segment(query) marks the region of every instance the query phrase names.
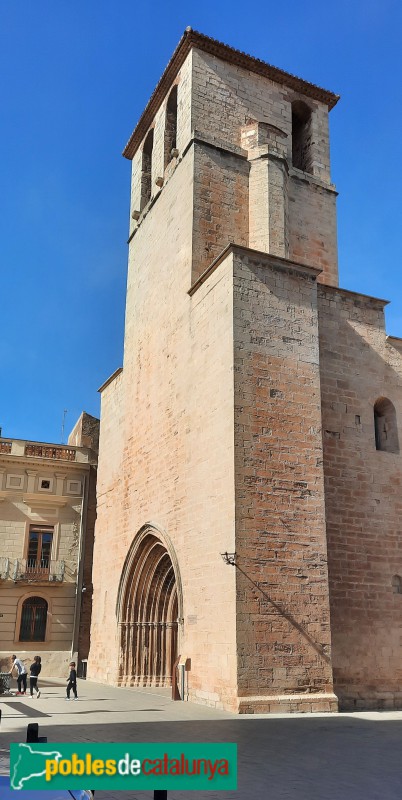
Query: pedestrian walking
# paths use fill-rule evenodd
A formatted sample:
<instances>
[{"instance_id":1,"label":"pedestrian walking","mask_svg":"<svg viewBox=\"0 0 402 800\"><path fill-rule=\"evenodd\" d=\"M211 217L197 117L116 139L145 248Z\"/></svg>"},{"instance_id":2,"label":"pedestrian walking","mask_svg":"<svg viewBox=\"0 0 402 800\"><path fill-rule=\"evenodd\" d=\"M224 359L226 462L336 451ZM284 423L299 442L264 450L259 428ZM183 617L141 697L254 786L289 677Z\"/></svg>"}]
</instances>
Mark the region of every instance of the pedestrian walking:
<instances>
[{"instance_id":1,"label":"pedestrian walking","mask_svg":"<svg viewBox=\"0 0 402 800\"><path fill-rule=\"evenodd\" d=\"M14 654L12 658L13 663L10 672L10 676L15 668L17 671L17 695L25 695L27 687L27 670L24 663Z\"/></svg>"},{"instance_id":2,"label":"pedestrian walking","mask_svg":"<svg viewBox=\"0 0 402 800\"><path fill-rule=\"evenodd\" d=\"M36 655L33 662L30 667L30 697L33 698L33 691L35 688L36 694L36 698L39 699L41 693L37 686L38 677L41 671L41 656Z\"/></svg>"},{"instance_id":3,"label":"pedestrian walking","mask_svg":"<svg viewBox=\"0 0 402 800\"><path fill-rule=\"evenodd\" d=\"M67 680L66 695L67 693L66 700L70 700L70 693L72 688L74 695L74 700L78 700L77 693L77 679L76 666L75 662L70 662L69 666L70 670L69 676Z\"/></svg>"}]
</instances>

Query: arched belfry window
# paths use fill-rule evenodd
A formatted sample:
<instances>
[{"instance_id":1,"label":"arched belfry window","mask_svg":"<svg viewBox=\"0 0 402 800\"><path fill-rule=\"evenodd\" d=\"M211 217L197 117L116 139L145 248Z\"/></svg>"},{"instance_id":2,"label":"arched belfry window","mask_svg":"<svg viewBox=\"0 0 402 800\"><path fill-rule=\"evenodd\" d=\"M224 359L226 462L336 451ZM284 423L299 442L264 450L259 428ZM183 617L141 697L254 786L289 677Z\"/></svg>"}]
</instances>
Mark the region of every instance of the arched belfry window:
<instances>
[{"instance_id":1,"label":"arched belfry window","mask_svg":"<svg viewBox=\"0 0 402 800\"><path fill-rule=\"evenodd\" d=\"M36 642L45 641L48 605L44 598L37 596L33 596L26 599L23 603L22 608L20 630L19 641L24 642Z\"/></svg>"},{"instance_id":2,"label":"arched belfry window","mask_svg":"<svg viewBox=\"0 0 402 800\"><path fill-rule=\"evenodd\" d=\"M382 397L377 400L374 406L374 416L375 438L376 449L387 452L395 453L399 453L399 443L397 427L396 413L394 405L389 399Z\"/></svg>"},{"instance_id":3,"label":"arched belfry window","mask_svg":"<svg viewBox=\"0 0 402 800\"><path fill-rule=\"evenodd\" d=\"M171 91L167 102L165 128L164 151L164 167L166 167L173 157L172 151L176 150L177 142L177 86L174 86Z\"/></svg>"},{"instance_id":4,"label":"arched belfry window","mask_svg":"<svg viewBox=\"0 0 402 800\"><path fill-rule=\"evenodd\" d=\"M140 211L144 208L151 199L152 187L152 157L154 134L153 128L148 133L144 143L142 155L141 189L141 198Z\"/></svg>"},{"instance_id":5,"label":"arched belfry window","mask_svg":"<svg viewBox=\"0 0 402 800\"><path fill-rule=\"evenodd\" d=\"M312 166L311 143L312 136L311 129L311 110L306 104L301 101L297 101L292 104L292 160L293 166L306 172L312 172Z\"/></svg>"}]
</instances>

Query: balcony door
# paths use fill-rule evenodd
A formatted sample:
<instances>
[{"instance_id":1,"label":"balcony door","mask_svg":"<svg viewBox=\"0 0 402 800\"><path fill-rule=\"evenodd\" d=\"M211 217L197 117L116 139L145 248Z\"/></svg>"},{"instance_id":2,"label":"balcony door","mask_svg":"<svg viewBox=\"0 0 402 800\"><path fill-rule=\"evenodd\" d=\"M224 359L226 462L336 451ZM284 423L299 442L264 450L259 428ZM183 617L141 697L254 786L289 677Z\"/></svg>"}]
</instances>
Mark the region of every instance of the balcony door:
<instances>
[{"instance_id":1,"label":"balcony door","mask_svg":"<svg viewBox=\"0 0 402 800\"><path fill-rule=\"evenodd\" d=\"M26 570L27 575L33 577L47 576L49 574L52 546L54 529L52 527L34 526L30 526Z\"/></svg>"}]
</instances>

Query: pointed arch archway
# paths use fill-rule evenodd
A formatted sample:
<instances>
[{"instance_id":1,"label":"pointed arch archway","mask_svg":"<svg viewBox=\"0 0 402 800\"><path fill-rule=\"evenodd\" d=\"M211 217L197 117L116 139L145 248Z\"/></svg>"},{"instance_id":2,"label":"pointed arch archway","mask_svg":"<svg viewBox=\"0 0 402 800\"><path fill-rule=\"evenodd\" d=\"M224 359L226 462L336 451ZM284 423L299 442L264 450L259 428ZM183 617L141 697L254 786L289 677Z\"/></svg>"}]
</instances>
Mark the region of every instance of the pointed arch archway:
<instances>
[{"instance_id":1,"label":"pointed arch archway","mask_svg":"<svg viewBox=\"0 0 402 800\"><path fill-rule=\"evenodd\" d=\"M181 582L177 559L173 546L166 534L154 525L148 524L142 527L135 537L125 560L120 582L116 610L119 632L119 654L118 681L119 685L170 686L172 678L172 666L177 656L179 620L183 617Z\"/></svg>"}]
</instances>

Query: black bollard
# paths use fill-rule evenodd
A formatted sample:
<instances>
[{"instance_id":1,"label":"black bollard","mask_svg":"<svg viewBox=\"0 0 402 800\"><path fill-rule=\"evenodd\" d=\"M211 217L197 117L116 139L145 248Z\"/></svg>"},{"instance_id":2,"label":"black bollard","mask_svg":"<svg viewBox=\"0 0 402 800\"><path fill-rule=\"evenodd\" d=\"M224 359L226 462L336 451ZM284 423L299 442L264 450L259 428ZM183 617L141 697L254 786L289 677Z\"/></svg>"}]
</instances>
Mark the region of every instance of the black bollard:
<instances>
[{"instance_id":1,"label":"black bollard","mask_svg":"<svg viewBox=\"0 0 402 800\"><path fill-rule=\"evenodd\" d=\"M30 723L27 725L26 740L27 743L38 742L38 727L39 729L38 723Z\"/></svg>"},{"instance_id":2,"label":"black bollard","mask_svg":"<svg viewBox=\"0 0 402 800\"><path fill-rule=\"evenodd\" d=\"M27 726L26 743L47 743L47 737L39 737L38 732L39 734L39 728L38 723L29 723Z\"/></svg>"},{"instance_id":3,"label":"black bollard","mask_svg":"<svg viewBox=\"0 0 402 800\"><path fill-rule=\"evenodd\" d=\"M154 800L167 800L167 790L154 790Z\"/></svg>"}]
</instances>

